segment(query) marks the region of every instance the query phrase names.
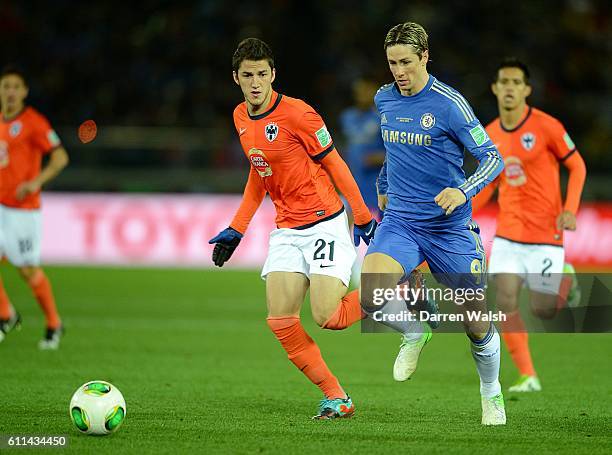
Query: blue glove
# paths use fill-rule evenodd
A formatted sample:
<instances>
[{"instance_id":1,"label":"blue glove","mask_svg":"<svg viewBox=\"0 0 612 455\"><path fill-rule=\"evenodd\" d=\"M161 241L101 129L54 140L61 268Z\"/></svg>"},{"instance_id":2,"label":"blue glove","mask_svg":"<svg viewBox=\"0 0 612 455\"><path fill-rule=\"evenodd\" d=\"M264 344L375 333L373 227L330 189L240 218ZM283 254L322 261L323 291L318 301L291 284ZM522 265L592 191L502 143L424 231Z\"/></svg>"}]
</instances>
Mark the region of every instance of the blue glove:
<instances>
[{"instance_id":1,"label":"blue glove","mask_svg":"<svg viewBox=\"0 0 612 455\"><path fill-rule=\"evenodd\" d=\"M215 265L222 267L226 261L230 259L230 258L243 236L242 234L230 227L228 227L216 236L209 240L209 244L215 244L212 256L212 259Z\"/></svg>"},{"instance_id":2,"label":"blue glove","mask_svg":"<svg viewBox=\"0 0 612 455\"><path fill-rule=\"evenodd\" d=\"M376 220L372 219L368 224L360 225L354 224L354 242L355 246L359 246L360 240L361 238L367 246L370 242L373 237L378 224Z\"/></svg>"}]
</instances>

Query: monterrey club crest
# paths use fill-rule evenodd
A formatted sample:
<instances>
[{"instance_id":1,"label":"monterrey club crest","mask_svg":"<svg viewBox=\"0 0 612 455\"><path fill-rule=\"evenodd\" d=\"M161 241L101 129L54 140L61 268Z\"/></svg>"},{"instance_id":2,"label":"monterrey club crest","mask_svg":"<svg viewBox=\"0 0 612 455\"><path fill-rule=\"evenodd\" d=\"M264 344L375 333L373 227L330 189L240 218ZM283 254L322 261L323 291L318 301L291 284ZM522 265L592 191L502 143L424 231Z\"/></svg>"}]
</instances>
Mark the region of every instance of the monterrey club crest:
<instances>
[{"instance_id":1,"label":"monterrey club crest","mask_svg":"<svg viewBox=\"0 0 612 455\"><path fill-rule=\"evenodd\" d=\"M421 116L420 123L421 127L425 130L428 130L432 128L435 124L435 118L433 114L431 113L426 113Z\"/></svg>"},{"instance_id":2,"label":"monterrey club crest","mask_svg":"<svg viewBox=\"0 0 612 455\"><path fill-rule=\"evenodd\" d=\"M277 124L273 122L268 124L265 127L265 135L267 139L269 142L273 142L276 138L278 134L279 129Z\"/></svg>"},{"instance_id":3,"label":"monterrey club crest","mask_svg":"<svg viewBox=\"0 0 612 455\"><path fill-rule=\"evenodd\" d=\"M272 175L272 170L270 165L263 151L255 148L251 148L248 153L248 157L252 165L261 177L267 177Z\"/></svg>"},{"instance_id":4,"label":"monterrey club crest","mask_svg":"<svg viewBox=\"0 0 612 455\"><path fill-rule=\"evenodd\" d=\"M531 151L535 145L536 139L535 135L533 133L527 132L522 135L520 139L522 145L527 151Z\"/></svg>"},{"instance_id":5,"label":"monterrey club crest","mask_svg":"<svg viewBox=\"0 0 612 455\"><path fill-rule=\"evenodd\" d=\"M22 125L21 121L15 121L10 125L9 129L9 133L11 137L15 137L19 135L22 129Z\"/></svg>"}]
</instances>

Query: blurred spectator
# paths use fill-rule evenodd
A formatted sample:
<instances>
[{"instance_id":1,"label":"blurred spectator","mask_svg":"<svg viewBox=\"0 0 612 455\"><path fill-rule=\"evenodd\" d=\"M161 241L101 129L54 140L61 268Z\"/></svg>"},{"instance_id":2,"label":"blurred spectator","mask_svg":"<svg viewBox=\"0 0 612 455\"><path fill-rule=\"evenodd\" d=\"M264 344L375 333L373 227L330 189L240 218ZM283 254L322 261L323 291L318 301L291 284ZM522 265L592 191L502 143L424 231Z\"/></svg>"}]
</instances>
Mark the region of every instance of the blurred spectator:
<instances>
[{"instance_id":1,"label":"blurred spectator","mask_svg":"<svg viewBox=\"0 0 612 455\"><path fill-rule=\"evenodd\" d=\"M378 88L377 84L370 80L362 78L355 81L352 86L353 90L354 105L341 113L340 121L345 140L345 145L342 151L367 205L375 216L380 219L380 213L377 206L377 200L376 181L385 157L385 150L380 131L380 118L373 102L373 98Z\"/></svg>"}]
</instances>

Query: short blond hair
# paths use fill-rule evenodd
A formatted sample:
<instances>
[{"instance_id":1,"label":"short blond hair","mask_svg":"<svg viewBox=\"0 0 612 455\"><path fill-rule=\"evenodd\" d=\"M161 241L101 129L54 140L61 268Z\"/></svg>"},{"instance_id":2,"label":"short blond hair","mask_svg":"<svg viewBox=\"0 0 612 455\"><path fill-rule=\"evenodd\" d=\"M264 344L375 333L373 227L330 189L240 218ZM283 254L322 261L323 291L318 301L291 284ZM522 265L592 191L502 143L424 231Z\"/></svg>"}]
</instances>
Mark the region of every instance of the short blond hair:
<instances>
[{"instance_id":1,"label":"short blond hair","mask_svg":"<svg viewBox=\"0 0 612 455\"><path fill-rule=\"evenodd\" d=\"M387 34L384 43L384 50L393 45L409 45L413 47L419 58L422 58L423 52L428 50L428 35L424 28L419 24L412 22L406 22L392 27Z\"/></svg>"}]
</instances>

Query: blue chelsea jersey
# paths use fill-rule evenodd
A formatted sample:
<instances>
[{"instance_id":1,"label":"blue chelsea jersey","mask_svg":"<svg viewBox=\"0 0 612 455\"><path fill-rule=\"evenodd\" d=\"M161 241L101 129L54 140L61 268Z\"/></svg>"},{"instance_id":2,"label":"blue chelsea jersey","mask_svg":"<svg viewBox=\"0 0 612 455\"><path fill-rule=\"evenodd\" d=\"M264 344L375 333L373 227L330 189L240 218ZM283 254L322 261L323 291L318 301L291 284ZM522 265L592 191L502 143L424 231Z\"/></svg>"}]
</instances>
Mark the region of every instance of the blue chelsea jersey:
<instances>
[{"instance_id":1,"label":"blue chelsea jersey","mask_svg":"<svg viewBox=\"0 0 612 455\"><path fill-rule=\"evenodd\" d=\"M464 224L471 219L471 198L499 175L503 168L503 161L469 104L460 93L430 75L428 82L422 91L412 96L402 96L395 83L383 86L375 96L375 103L380 114L381 132L386 152L386 159L377 182L379 193L388 195L387 211L392 212L408 220L430 225L446 226L456 224ZM468 201L447 217L434 200L435 196L446 187L459 188L465 193ZM466 149L480 162L477 170L467 179L463 170L463 158Z\"/></svg>"}]
</instances>

